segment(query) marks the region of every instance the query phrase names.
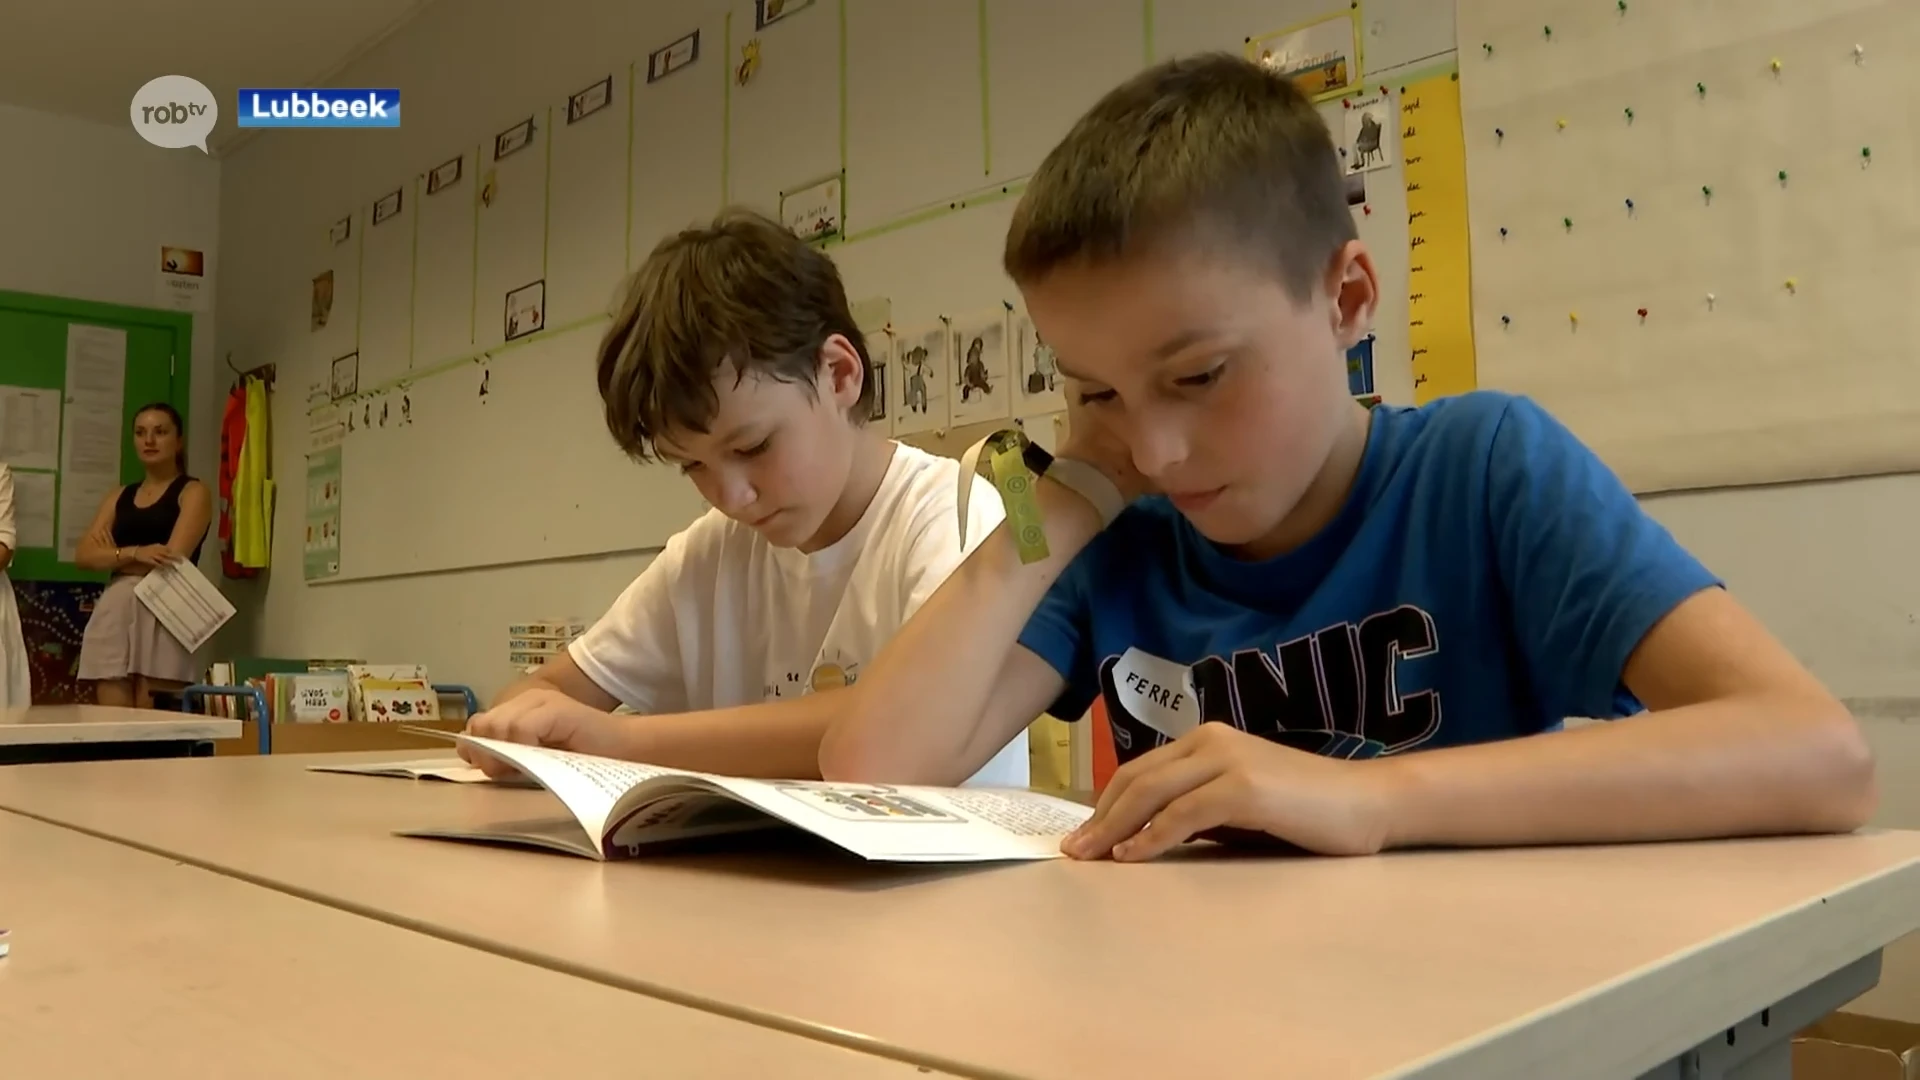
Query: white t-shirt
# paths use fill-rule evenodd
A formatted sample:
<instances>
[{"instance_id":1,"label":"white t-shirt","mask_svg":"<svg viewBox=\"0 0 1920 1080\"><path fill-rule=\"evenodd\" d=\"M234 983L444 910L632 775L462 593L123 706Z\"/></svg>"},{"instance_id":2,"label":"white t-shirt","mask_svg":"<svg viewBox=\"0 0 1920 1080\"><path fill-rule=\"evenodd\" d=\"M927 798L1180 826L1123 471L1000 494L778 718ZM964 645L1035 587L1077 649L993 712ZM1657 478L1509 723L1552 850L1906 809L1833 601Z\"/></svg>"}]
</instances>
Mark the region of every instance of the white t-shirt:
<instances>
[{"instance_id":1,"label":"white t-shirt","mask_svg":"<svg viewBox=\"0 0 1920 1080\"><path fill-rule=\"evenodd\" d=\"M810 554L770 545L754 530L712 510L667 542L664 549L592 628L569 648L575 663L600 687L639 714L662 714L735 707L788 698L851 683L963 559L956 507L959 463L898 443L893 459L868 509L848 534L829 547ZM968 782L975 785L1026 787L1030 781L1027 741L1023 732ZM1004 518L999 496L985 478L977 478L969 504L968 550L978 545Z\"/></svg>"}]
</instances>

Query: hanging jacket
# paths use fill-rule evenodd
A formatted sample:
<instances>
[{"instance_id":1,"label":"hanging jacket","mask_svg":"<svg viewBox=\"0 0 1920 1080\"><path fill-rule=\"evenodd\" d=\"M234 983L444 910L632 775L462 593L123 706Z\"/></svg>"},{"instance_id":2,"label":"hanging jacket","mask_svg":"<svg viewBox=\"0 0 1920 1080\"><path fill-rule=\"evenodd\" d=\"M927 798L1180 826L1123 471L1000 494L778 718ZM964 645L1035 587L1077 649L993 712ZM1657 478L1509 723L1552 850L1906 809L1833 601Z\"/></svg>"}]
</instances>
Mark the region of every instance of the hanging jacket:
<instances>
[{"instance_id":1,"label":"hanging jacket","mask_svg":"<svg viewBox=\"0 0 1920 1080\"><path fill-rule=\"evenodd\" d=\"M220 431L220 459L218 477L218 493L221 501L218 528L223 574L230 579L256 578L257 570L240 564L234 554L234 483L239 471L242 451L247 429L246 411L247 395L243 385L235 384L225 403Z\"/></svg>"},{"instance_id":2,"label":"hanging jacket","mask_svg":"<svg viewBox=\"0 0 1920 1080\"><path fill-rule=\"evenodd\" d=\"M274 484L270 474L270 436L266 385L257 376L245 379L244 403L245 431L233 486L233 544L235 560L243 567L262 569L268 567L270 562Z\"/></svg>"}]
</instances>

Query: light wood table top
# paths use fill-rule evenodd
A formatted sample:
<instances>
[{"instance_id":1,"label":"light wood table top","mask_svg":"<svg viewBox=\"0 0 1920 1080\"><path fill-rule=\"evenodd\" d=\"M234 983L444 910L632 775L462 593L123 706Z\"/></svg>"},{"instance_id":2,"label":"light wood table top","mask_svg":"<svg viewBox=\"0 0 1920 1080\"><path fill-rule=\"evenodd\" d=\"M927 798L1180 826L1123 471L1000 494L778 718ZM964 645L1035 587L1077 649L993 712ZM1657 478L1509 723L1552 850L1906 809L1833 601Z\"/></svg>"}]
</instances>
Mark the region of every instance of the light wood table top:
<instances>
[{"instance_id":1,"label":"light wood table top","mask_svg":"<svg viewBox=\"0 0 1920 1080\"><path fill-rule=\"evenodd\" d=\"M0 746L22 746L77 743L214 740L236 738L243 734L240 720L176 712L90 705L0 708Z\"/></svg>"},{"instance_id":2,"label":"light wood table top","mask_svg":"<svg viewBox=\"0 0 1920 1080\"><path fill-rule=\"evenodd\" d=\"M1920 834L1618 847L1401 854L1361 859L1229 857L1198 850L1148 865L1054 862L971 869L875 867L821 848L666 857L605 864L559 855L394 837L394 828L470 825L560 812L546 792L309 773L299 757L57 765L0 771L0 805L124 838L334 903L671 999L701 1001L827 1039L853 1032L948 1070L1039 1078L1274 1075L1559 1080L1637 1075L1920 925Z\"/></svg>"},{"instance_id":3,"label":"light wood table top","mask_svg":"<svg viewBox=\"0 0 1920 1080\"><path fill-rule=\"evenodd\" d=\"M388 1077L801 1077L906 1080L927 1075L914 1066L668 1003L405 930L16 815L0 812L0 900L14 948L0 963L0 1072L16 1077L283 1078L287 1080Z\"/></svg>"}]
</instances>

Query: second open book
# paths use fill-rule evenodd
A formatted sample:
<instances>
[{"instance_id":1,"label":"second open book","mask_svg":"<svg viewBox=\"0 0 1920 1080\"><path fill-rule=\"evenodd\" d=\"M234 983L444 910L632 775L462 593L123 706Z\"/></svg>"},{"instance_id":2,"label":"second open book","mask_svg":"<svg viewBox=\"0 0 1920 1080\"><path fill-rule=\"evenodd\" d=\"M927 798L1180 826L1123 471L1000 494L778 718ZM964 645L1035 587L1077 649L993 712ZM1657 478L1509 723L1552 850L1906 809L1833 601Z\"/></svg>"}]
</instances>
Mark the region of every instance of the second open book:
<instances>
[{"instance_id":1,"label":"second open book","mask_svg":"<svg viewBox=\"0 0 1920 1080\"><path fill-rule=\"evenodd\" d=\"M769 828L796 827L873 861L952 863L1056 858L1062 838L1091 815L1091 808L1039 793L1017 789L951 788L746 779L664 768L465 735L453 735L454 742L507 762L558 797L572 816L467 828L405 830L400 835L540 847L602 860L634 857L664 843ZM442 737L449 733L409 728Z\"/></svg>"}]
</instances>

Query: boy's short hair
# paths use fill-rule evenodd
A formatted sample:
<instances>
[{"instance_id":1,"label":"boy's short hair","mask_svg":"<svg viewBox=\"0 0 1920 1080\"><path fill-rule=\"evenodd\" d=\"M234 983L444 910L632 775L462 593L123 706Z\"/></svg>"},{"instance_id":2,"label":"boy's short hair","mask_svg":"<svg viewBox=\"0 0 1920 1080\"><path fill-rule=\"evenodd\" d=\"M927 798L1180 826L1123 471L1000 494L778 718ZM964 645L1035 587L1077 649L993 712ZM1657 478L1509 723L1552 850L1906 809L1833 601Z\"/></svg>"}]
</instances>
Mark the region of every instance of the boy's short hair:
<instances>
[{"instance_id":1,"label":"boy's short hair","mask_svg":"<svg viewBox=\"0 0 1920 1080\"><path fill-rule=\"evenodd\" d=\"M719 407L713 380L723 365L731 361L738 381L752 375L800 384L813 394L821 347L832 334L844 335L859 355L863 377L861 399L851 411L852 422L865 423L874 389L871 361L833 260L780 224L751 210L727 209L706 226L688 229L660 241L632 278L625 299L599 347L597 375L607 426L617 444L637 461L653 460L661 433L678 430L706 433Z\"/></svg>"},{"instance_id":2,"label":"boy's short hair","mask_svg":"<svg viewBox=\"0 0 1920 1080\"><path fill-rule=\"evenodd\" d=\"M1239 255L1275 272L1296 301L1308 298L1337 249L1357 236L1334 143L1318 111L1290 81L1249 60L1219 53L1169 60L1150 67L1106 94L1073 127L1036 170L1013 216L1003 255L1004 268L1017 284L1032 282L1066 263L1100 263L1163 245Z\"/></svg>"}]
</instances>

